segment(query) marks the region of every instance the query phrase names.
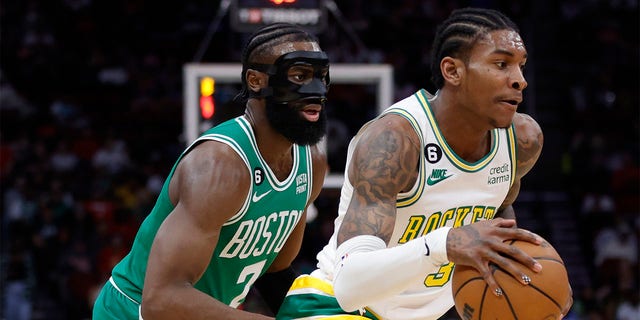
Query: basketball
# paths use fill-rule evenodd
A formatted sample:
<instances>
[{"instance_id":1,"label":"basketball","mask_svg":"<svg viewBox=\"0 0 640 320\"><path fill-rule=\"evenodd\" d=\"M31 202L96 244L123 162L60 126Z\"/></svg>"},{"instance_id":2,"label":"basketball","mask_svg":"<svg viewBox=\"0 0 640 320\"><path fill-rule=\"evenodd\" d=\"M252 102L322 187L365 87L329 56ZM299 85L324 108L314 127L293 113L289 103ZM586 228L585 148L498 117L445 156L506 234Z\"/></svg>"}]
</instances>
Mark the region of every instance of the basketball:
<instances>
[{"instance_id":1,"label":"basketball","mask_svg":"<svg viewBox=\"0 0 640 320\"><path fill-rule=\"evenodd\" d=\"M572 294L566 269L562 259L553 246L546 241L539 245L517 240L505 241L525 251L542 265L542 269L538 274L520 263L515 262L521 270L531 278L530 285L524 285L504 270L492 264L492 272L503 292L502 296L497 296L491 291L481 275L472 267L456 265L452 280L452 288L456 311L461 318L466 320L489 319L493 320L506 319L530 319L535 320L560 319L563 307L567 305L571 299Z\"/></svg>"}]
</instances>

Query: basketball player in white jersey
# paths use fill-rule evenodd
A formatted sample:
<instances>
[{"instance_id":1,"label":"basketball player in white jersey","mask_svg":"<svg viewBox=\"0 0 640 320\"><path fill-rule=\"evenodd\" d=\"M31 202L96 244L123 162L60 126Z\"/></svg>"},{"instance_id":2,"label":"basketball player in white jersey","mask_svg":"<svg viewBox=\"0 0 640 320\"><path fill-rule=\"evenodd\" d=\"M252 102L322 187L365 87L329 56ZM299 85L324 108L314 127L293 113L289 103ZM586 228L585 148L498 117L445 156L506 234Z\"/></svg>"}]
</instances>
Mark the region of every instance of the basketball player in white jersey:
<instances>
[{"instance_id":1,"label":"basketball player in white jersey","mask_svg":"<svg viewBox=\"0 0 640 320\"><path fill-rule=\"evenodd\" d=\"M522 177L530 171L541 153L544 133L533 118L517 111L527 84L523 71L527 58L527 52L516 25L499 11L468 8L455 11L440 25L433 44L432 69L437 92L433 95L421 90L393 105L363 127L350 143L344 182L333 236L318 256L318 270L295 280L276 319L319 319L337 315L350 319L438 319L454 306L450 281L456 264L472 266L482 274L492 293L499 296L503 293L491 273L490 262L507 271L525 286L531 282L528 273L539 272L542 266L524 252L502 242L508 239L517 239L539 244L540 237L516 226L513 204L519 192ZM530 268L524 273L507 256ZM564 315L573 302L567 300Z\"/></svg>"}]
</instances>

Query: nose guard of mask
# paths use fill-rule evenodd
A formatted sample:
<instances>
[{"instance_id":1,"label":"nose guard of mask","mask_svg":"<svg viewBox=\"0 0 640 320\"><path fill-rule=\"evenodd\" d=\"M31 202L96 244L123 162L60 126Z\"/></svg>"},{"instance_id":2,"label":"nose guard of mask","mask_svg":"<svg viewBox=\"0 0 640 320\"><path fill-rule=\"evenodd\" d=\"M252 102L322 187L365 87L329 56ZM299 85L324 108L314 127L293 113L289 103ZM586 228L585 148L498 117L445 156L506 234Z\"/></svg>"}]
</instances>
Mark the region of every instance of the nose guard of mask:
<instances>
[{"instance_id":1,"label":"nose guard of mask","mask_svg":"<svg viewBox=\"0 0 640 320\"><path fill-rule=\"evenodd\" d=\"M329 60L325 52L317 51L294 51L281 56L272 64L251 64L249 68L263 72L269 75L269 86L260 90L259 92L251 92L251 97L256 98L264 97L276 103L287 103L308 98L318 99L323 103L326 99L326 95L328 91L330 80L329 73L323 76L323 71L329 67ZM301 65L310 66L313 68L313 77L310 82L303 84L299 84L289 81L288 76L288 70L292 67Z\"/></svg>"}]
</instances>

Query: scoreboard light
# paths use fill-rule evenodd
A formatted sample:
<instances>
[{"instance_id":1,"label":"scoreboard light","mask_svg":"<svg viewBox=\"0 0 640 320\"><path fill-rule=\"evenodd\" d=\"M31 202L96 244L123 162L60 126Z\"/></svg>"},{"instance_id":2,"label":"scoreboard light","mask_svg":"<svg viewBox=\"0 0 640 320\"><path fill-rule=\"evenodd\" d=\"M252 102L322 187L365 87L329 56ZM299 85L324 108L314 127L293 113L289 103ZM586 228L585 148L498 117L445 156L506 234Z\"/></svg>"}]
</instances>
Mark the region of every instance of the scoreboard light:
<instances>
[{"instance_id":1,"label":"scoreboard light","mask_svg":"<svg viewBox=\"0 0 640 320\"><path fill-rule=\"evenodd\" d=\"M215 93L215 78L207 76L200 78L200 100L199 98L200 111L202 118L208 120L212 118L215 112L215 103L213 94Z\"/></svg>"},{"instance_id":2,"label":"scoreboard light","mask_svg":"<svg viewBox=\"0 0 640 320\"><path fill-rule=\"evenodd\" d=\"M321 32L326 26L327 22L327 11L323 0L237 0L230 3L230 11L231 25L234 30L240 32L252 32L268 24L282 22L297 24L312 32L317 33Z\"/></svg>"}]
</instances>

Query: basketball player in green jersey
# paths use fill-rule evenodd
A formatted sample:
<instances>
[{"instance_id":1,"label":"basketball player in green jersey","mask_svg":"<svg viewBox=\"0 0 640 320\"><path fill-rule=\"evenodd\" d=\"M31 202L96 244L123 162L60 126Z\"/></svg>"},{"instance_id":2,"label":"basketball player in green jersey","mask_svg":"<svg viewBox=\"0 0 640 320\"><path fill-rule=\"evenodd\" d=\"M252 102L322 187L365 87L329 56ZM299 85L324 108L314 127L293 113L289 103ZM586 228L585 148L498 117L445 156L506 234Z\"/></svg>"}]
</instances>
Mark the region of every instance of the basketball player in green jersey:
<instances>
[{"instance_id":1,"label":"basketball player in green jersey","mask_svg":"<svg viewBox=\"0 0 640 320\"><path fill-rule=\"evenodd\" d=\"M287 24L274 24L261 29L252 35L243 51L242 91L237 98L247 100L245 114L206 131L183 152L171 170L153 209L141 225L129 254L114 267L111 278L106 282L94 304L93 320L112 319L266 319L270 317L236 309L244 300L251 286L255 284L275 313L295 276L290 266L301 247L307 208L320 193L327 168L325 154L316 146L325 133L326 115L324 109L329 82L329 61L315 37L296 26Z\"/></svg>"},{"instance_id":2,"label":"basketball player in green jersey","mask_svg":"<svg viewBox=\"0 0 640 320\"><path fill-rule=\"evenodd\" d=\"M510 19L498 11L476 8L455 10L438 28L432 48L432 72L437 91L433 96L422 89L391 106L362 128L349 144L345 177L333 236L318 255L318 269L296 280L280 309L277 319L308 319L350 314L349 319L436 320L454 306L451 284L455 263L477 268L490 288L488 294L503 295L499 285L493 277L490 262L512 275L524 285L531 284L528 274L540 271L541 265L524 252L503 242L508 239L518 239L539 244L540 237L526 230L517 228L513 204L519 192L522 177L530 171L540 155L543 142L542 130L532 117L516 111L523 98L523 91L527 86L523 70L528 57L517 27ZM570 309L571 301L562 304L564 315ZM518 261L530 269L519 270L513 261Z\"/></svg>"}]
</instances>

